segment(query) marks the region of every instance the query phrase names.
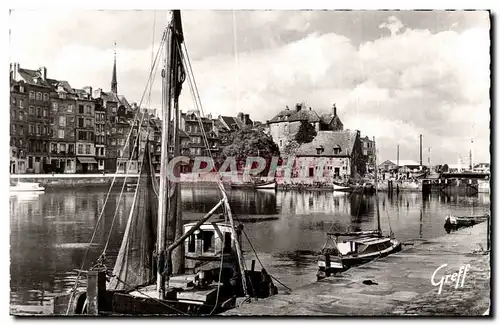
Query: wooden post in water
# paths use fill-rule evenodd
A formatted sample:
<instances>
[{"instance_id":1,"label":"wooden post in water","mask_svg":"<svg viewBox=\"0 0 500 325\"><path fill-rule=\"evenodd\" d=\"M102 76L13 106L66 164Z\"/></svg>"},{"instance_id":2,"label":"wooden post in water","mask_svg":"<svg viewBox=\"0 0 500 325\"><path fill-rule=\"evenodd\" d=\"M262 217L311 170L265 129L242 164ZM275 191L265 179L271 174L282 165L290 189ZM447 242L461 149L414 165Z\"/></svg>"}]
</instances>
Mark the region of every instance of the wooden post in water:
<instances>
[{"instance_id":1,"label":"wooden post in water","mask_svg":"<svg viewBox=\"0 0 500 325\"><path fill-rule=\"evenodd\" d=\"M375 194L377 214L377 229L381 234L380 215L379 207L378 188L378 174L377 155L377 151L375 143L375 137L373 137L373 140L375 152Z\"/></svg>"},{"instance_id":2,"label":"wooden post in water","mask_svg":"<svg viewBox=\"0 0 500 325\"><path fill-rule=\"evenodd\" d=\"M101 308L100 304L103 300L102 297L106 289L106 274L104 269L99 269L97 270L89 270L87 280L87 314L92 315L98 315Z\"/></svg>"}]
</instances>

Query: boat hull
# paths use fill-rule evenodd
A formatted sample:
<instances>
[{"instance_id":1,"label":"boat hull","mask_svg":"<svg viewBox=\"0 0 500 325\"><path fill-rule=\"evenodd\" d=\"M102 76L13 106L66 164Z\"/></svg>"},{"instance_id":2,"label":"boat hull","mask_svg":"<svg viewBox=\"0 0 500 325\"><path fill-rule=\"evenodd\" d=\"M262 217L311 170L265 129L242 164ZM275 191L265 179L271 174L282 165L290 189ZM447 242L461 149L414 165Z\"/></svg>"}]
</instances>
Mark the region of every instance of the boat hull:
<instances>
[{"instance_id":1,"label":"boat hull","mask_svg":"<svg viewBox=\"0 0 500 325\"><path fill-rule=\"evenodd\" d=\"M397 252L401 250L401 243L395 239L391 239L391 246L387 248L380 251L365 254L361 254L354 256L347 255L343 255L339 257L335 256L330 256L330 260L329 263L326 263L327 258L322 253L318 261L318 279L320 279L331 274L342 272L352 267L366 263L377 258L384 257Z\"/></svg>"},{"instance_id":2,"label":"boat hull","mask_svg":"<svg viewBox=\"0 0 500 325\"><path fill-rule=\"evenodd\" d=\"M256 189L260 189L275 190L277 186L276 183L277 182L268 182L270 183L259 184L254 186L255 188Z\"/></svg>"}]
</instances>

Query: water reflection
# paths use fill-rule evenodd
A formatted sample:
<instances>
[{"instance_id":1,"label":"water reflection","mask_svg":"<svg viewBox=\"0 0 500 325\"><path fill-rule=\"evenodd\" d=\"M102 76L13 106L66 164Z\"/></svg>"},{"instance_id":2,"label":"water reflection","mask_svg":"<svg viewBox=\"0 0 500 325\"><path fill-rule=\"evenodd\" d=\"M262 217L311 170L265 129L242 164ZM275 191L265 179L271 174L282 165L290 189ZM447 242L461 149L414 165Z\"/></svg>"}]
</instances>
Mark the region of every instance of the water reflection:
<instances>
[{"instance_id":1,"label":"water reflection","mask_svg":"<svg viewBox=\"0 0 500 325\"><path fill-rule=\"evenodd\" d=\"M11 247L11 299L13 304L40 304L47 300L51 294L67 291L74 283L76 269L80 268L88 241L97 222L106 198L106 190L96 189L91 191L83 190L49 192L36 195L10 195ZM292 288L315 280L315 258L311 253L319 249L324 242L326 232L334 227L340 227L359 230L374 229L377 225L375 196L316 191L307 192L287 191L260 191L234 189L227 192L235 216L274 216L277 220L244 224L244 230L259 253L259 257L270 272ZM472 196L453 196L437 193L423 196L419 193L403 193L391 195L381 193L379 197L381 229L386 233L391 229L400 240L433 238L445 234L443 226L444 218L447 214L481 214L489 211L490 198L488 193ZM94 240L98 245L91 247L88 262L94 262L110 234L110 241L108 255L111 264L121 243L133 196L133 192L124 192L122 202L118 204L119 193L111 192ZM217 188L182 188L183 207L186 212L206 213L217 203L220 197ZM243 244L248 261L254 258L248 243ZM115 212L116 219L111 236L109 229Z\"/></svg>"}]
</instances>

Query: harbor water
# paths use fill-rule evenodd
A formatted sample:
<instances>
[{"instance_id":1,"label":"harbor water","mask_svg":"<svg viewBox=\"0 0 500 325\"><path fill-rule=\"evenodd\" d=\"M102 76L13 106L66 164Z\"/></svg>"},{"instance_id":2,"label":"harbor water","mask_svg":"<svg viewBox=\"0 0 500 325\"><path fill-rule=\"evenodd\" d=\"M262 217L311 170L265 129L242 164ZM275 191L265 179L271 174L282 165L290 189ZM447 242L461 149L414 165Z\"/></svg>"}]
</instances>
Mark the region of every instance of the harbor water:
<instances>
[{"instance_id":1,"label":"harbor water","mask_svg":"<svg viewBox=\"0 0 500 325\"><path fill-rule=\"evenodd\" d=\"M245 232L257 252L259 259L270 273L291 289L316 281L316 253L325 242L325 233L330 230L367 230L376 228L376 196L338 193L331 191L279 191L232 189L228 193L235 218L243 223ZM71 190L51 190L38 194L18 194L10 196L11 305L47 305L54 294L66 292L74 285L78 269L82 266L89 242L104 204L107 192L106 188L87 188ZM420 193L402 192L397 194L379 193L380 219L382 231L387 232L391 229L402 242L440 237L446 232L443 226L445 215L452 214L464 216L488 213L490 208L490 194L478 194L471 196L434 193L424 196ZM113 265L126 224L133 197L133 192L124 192L121 198L119 190L111 191L83 269L89 268L101 253L108 238L107 263ZM195 220L207 212L218 202L219 194L216 186L182 188L184 220ZM243 246L248 267L255 256L247 240L243 235ZM280 291L287 291L280 284L276 283Z\"/></svg>"}]
</instances>

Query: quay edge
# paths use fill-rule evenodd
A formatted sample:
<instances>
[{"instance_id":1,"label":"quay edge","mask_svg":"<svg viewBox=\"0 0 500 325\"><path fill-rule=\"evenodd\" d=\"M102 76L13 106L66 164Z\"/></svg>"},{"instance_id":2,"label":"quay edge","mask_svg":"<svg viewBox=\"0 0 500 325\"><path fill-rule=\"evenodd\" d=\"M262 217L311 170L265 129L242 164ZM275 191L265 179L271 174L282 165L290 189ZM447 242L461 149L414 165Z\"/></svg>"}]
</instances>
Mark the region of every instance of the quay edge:
<instances>
[{"instance_id":1,"label":"quay edge","mask_svg":"<svg viewBox=\"0 0 500 325\"><path fill-rule=\"evenodd\" d=\"M279 295L240 306L221 314L227 316L387 316L417 315L422 316L482 316L490 306L490 254L482 250L487 247L487 223L483 222L470 228L464 228L456 232L406 247L400 252L371 262L359 267L351 269L338 276L333 276L304 286L287 295ZM463 287L445 284L440 295L437 287L430 282L435 270L446 263L436 276L436 282L443 276L457 272L461 266L470 265L466 274ZM363 284L364 280L371 280L372 285Z\"/></svg>"}]
</instances>

